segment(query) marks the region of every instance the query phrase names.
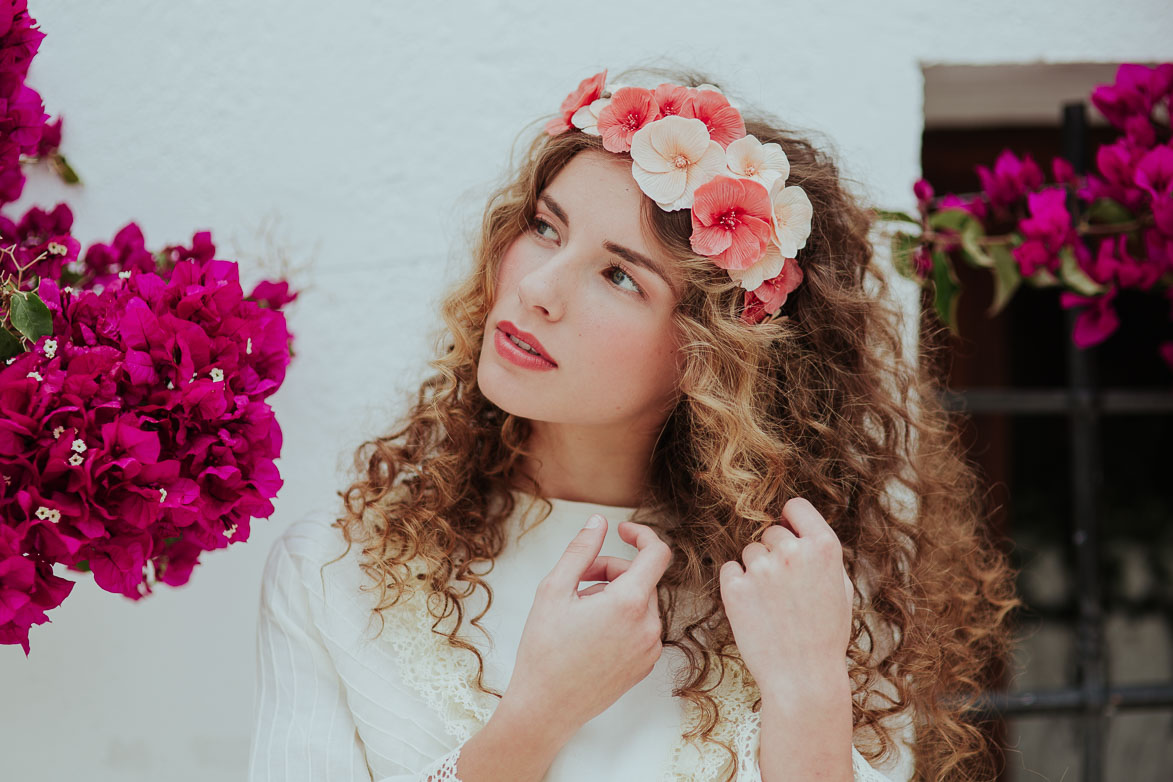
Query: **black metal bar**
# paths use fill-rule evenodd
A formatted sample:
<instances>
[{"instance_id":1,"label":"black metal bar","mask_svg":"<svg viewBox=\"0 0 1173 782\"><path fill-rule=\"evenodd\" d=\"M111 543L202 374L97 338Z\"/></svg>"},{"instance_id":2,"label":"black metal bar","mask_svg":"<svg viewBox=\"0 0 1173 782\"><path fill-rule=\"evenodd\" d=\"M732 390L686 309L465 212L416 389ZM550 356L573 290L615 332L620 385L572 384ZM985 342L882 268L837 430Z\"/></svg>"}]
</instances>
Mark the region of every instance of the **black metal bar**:
<instances>
[{"instance_id":1,"label":"black metal bar","mask_svg":"<svg viewBox=\"0 0 1173 782\"><path fill-rule=\"evenodd\" d=\"M1097 401L1092 350L1077 348L1069 337L1067 344L1067 378L1069 391L1075 403L1069 410L1069 428L1071 440L1070 463L1074 524L1072 539L1075 551L1079 616L1077 632L1077 658L1084 754L1082 779L1086 782L1101 782L1105 772L1107 682L1103 635L1104 623L1099 572L1099 527L1097 513L1099 475L1097 459L1099 446ZM1080 101L1063 106L1062 143L1063 155L1080 174L1086 170L1087 127L1085 105ZM1068 334L1073 332L1075 320L1074 310L1065 310ZM1074 207L1074 194L1070 200Z\"/></svg>"},{"instance_id":2,"label":"black metal bar","mask_svg":"<svg viewBox=\"0 0 1173 782\"><path fill-rule=\"evenodd\" d=\"M983 388L945 391L941 395L942 403L950 410L975 414L992 413L1054 415L1067 415L1074 408L1083 403L1069 389L1020 389ZM1096 394L1096 406L1100 415L1135 415L1159 413L1173 413L1173 393L1166 391L1141 391L1126 389L1106 389Z\"/></svg>"},{"instance_id":3,"label":"black metal bar","mask_svg":"<svg viewBox=\"0 0 1173 782\"><path fill-rule=\"evenodd\" d=\"M1084 712L1088 706L1084 687L1015 693L992 693L985 695L974 703L973 711L983 716L1020 717L1080 713ZM1154 708L1165 709L1173 707L1173 684L1119 686L1108 689L1101 708L1114 711Z\"/></svg>"}]
</instances>

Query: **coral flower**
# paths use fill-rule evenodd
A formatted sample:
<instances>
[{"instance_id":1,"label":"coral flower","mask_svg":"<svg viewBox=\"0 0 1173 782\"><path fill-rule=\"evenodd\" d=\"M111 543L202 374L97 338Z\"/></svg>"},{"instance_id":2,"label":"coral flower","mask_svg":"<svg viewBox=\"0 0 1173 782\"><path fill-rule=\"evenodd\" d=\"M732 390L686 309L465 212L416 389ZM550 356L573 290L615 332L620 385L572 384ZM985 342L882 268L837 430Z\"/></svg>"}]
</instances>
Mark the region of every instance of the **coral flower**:
<instances>
[{"instance_id":1,"label":"coral flower","mask_svg":"<svg viewBox=\"0 0 1173 782\"><path fill-rule=\"evenodd\" d=\"M768 315L773 315L784 305L790 292L797 288L803 278L802 270L793 259L787 259L781 273L774 278L766 280L755 290L746 292L742 320L751 324L758 323Z\"/></svg>"},{"instance_id":2,"label":"coral flower","mask_svg":"<svg viewBox=\"0 0 1173 782\"><path fill-rule=\"evenodd\" d=\"M718 267L725 269L747 270L761 259L768 246L771 235L771 205L768 191L760 184L751 180L718 176L697 188L691 213L693 230L690 240L693 250L702 255L709 256Z\"/></svg>"},{"instance_id":3,"label":"coral flower","mask_svg":"<svg viewBox=\"0 0 1173 782\"><path fill-rule=\"evenodd\" d=\"M581 81L577 88L564 99L560 107L560 116L549 121L545 127L546 131L549 135L557 135L570 129L571 120L576 111L580 108L588 105L601 96L605 83L607 69Z\"/></svg>"},{"instance_id":4,"label":"coral flower","mask_svg":"<svg viewBox=\"0 0 1173 782\"><path fill-rule=\"evenodd\" d=\"M624 87L613 93L609 104L603 108L599 115L597 124L599 133L602 137L604 149L616 153L628 152L631 148L633 135L648 124L660 118L660 111L653 94L650 90L637 87Z\"/></svg>"},{"instance_id":5,"label":"coral flower","mask_svg":"<svg viewBox=\"0 0 1173 782\"><path fill-rule=\"evenodd\" d=\"M784 181L789 176L790 166L787 158L780 145L773 142L762 144L754 135L746 135L728 144L726 151L727 164L731 172L738 176L753 179L769 189L777 179Z\"/></svg>"},{"instance_id":6,"label":"coral flower","mask_svg":"<svg viewBox=\"0 0 1173 782\"><path fill-rule=\"evenodd\" d=\"M663 210L672 211L692 207L695 189L726 169L725 154L720 145L711 140L702 122L696 119L673 116L668 116L646 125L633 135L631 150L633 175L643 192L658 203Z\"/></svg>"},{"instance_id":7,"label":"coral flower","mask_svg":"<svg viewBox=\"0 0 1173 782\"><path fill-rule=\"evenodd\" d=\"M770 196L772 204L774 239L784 257L794 257L805 244L810 234L813 208L805 192L798 186L782 186L783 180L776 180L772 187Z\"/></svg>"},{"instance_id":8,"label":"coral flower","mask_svg":"<svg viewBox=\"0 0 1173 782\"><path fill-rule=\"evenodd\" d=\"M692 100L686 104L685 111L682 115L696 118L704 122L712 139L725 147L735 140L746 135L746 129L740 112L732 106L724 95L714 89L698 89L692 90Z\"/></svg>"},{"instance_id":9,"label":"coral flower","mask_svg":"<svg viewBox=\"0 0 1173 782\"><path fill-rule=\"evenodd\" d=\"M692 90L685 86L666 83L658 85L653 93L662 116L670 116L677 115L686 116L684 112L687 105L691 100Z\"/></svg>"}]
</instances>

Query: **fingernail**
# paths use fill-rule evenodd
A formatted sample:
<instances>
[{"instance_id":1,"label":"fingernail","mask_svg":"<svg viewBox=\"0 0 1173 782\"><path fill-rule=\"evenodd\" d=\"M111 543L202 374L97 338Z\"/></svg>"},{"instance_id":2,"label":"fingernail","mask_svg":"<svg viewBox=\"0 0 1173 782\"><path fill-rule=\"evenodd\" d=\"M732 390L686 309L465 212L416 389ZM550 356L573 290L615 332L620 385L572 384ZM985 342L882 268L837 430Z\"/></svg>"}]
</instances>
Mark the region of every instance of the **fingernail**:
<instances>
[{"instance_id":1,"label":"fingernail","mask_svg":"<svg viewBox=\"0 0 1173 782\"><path fill-rule=\"evenodd\" d=\"M595 515L590 516L584 528L591 529L597 528L601 525L603 521L602 517L597 514L593 514Z\"/></svg>"}]
</instances>

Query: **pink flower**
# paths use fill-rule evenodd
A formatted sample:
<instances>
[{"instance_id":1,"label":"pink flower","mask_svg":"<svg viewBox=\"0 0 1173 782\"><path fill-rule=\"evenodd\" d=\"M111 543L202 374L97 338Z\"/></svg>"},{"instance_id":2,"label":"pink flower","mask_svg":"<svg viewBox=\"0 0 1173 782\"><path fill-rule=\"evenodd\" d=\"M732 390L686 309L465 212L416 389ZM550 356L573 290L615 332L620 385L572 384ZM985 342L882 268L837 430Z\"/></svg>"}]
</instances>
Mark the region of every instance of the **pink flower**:
<instances>
[{"instance_id":1,"label":"pink flower","mask_svg":"<svg viewBox=\"0 0 1173 782\"><path fill-rule=\"evenodd\" d=\"M1107 339L1119 326L1119 319L1111 303L1116 293L1115 288L1110 288L1105 294L1093 297L1084 296L1069 292L1063 292L1060 297L1061 304L1064 309L1084 307L1077 318L1072 335L1073 341L1078 347L1085 349L1100 343Z\"/></svg>"},{"instance_id":2,"label":"pink flower","mask_svg":"<svg viewBox=\"0 0 1173 782\"><path fill-rule=\"evenodd\" d=\"M977 172L984 192L995 210L1007 210L1026 195L1042 186L1043 182L1043 173L1029 155L1025 155L1020 160L1011 150L1004 150L997 159L992 171L985 166L977 166Z\"/></svg>"},{"instance_id":3,"label":"pink flower","mask_svg":"<svg viewBox=\"0 0 1173 782\"><path fill-rule=\"evenodd\" d=\"M708 89L693 89L691 101L686 104L682 115L696 118L704 122L712 139L725 147L733 141L746 135L746 129L740 113L721 93Z\"/></svg>"},{"instance_id":4,"label":"pink flower","mask_svg":"<svg viewBox=\"0 0 1173 782\"><path fill-rule=\"evenodd\" d=\"M751 179L760 183L769 190L776 180L786 181L790 172L789 161L780 145L775 142L762 143L753 135L748 134L727 144L725 149L728 168L736 176Z\"/></svg>"},{"instance_id":5,"label":"pink flower","mask_svg":"<svg viewBox=\"0 0 1173 782\"><path fill-rule=\"evenodd\" d=\"M769 194L765 187L754 181L718 176L697 188L691 213L693 231L690 239L693 250L702 255L709 256L718 267L725 269L748 269L762 257L771 239L771 206Z\"/></svg>"},{"instance_id":6,"label":"pink flower","mask_svg":"<svg viewBox=\"0 0 1173 782\"><path fill-rule=\"evenodd\" d=\"M617 153L628 152L631 148L633 135L643 127L660 118L660 111L653 94L650 90L637 87L624 87L615 92L612 96L609 104L599 113L597 126L606 150Z\"/></svg>"},{"instance_id":7,"label":"pink flower","mask_svg":"<svg viewBox=\"0 0 1173 782\"><path fill-rule=\"evenodd\" d=\"M781 273L774 278L763 282L758 288L745 294L742 321L751 324L758 323L768 315L773 315L784 305L789 295L803 280L803 272L793 259L787 259Z\"/></svg>"},{"instance_id":8,"label":"pink flower","mask_svg":"<svg viewBox=\"0 0 1173 782\"><path fill-rule=\"evenodd\" d=\"M1173 88L1173 64L1165 63L1152 68L1142 65L1125 63L1118 67L1114 84L1098 86L1091 95L1092 104L1115 126L1122 127L1129 118L1139 115L1147 119L1156 103L1163 98L1167 98Z\"/></svg>"},{"instance_id":9,"label":"pink flower","mask_svg":"<svg viewBox=\"0 0 1173 782\"><path fill-rule=\"evenodd\" d=\"M560 106L560 116L549 121L545 127L546 131L549 135L557 135L570 129L570 123L573 116L578 109L589 104L600 96L604 87L607 70L605 70L590 77L583 79L575 90L568 94Z\"/></svg>"},{"instance_id":10,"label":"pink flower","mask_svg":"<svg viewBox=\"0 0 1173 782\"><path fill-rule=\"evenodd\" d=\"M1156 199L1173 195L1173 149L1167 146L1157 146L1145 154L1137 163L1134 180L1137 186L1149 194L1151 198Z\"/></svg>"},{"instance_id":11,"label":"pink flower","mask_svg":"<svg viewBox=\"0 0 1173 782\"><path fill-rule=\"evenodd\" d=\"M1072 164L1063 158L1056 157L1052 159L1052 172L1054 180L1057 184L1073 186L1078 185L1078 177Z\"/></svg>"},{"instance_id":12,"label":"pink flower","mask_svg":"<svg viewBox=\"0 0 1173 782\"><path fill-rule=\"evenodd\" d=\"M1043 191L1028 193L1029 217L1021 221L1020 227L1025 238L1023 244L1013 249L1013 253L1020 266L1024 276L1030 276L1041 267L1057 270L1060 262L1058 255L1062 247L1075 243L1076 237L1066 205L1066 190L1051 188Z\"/></svg>"}]
</instances>

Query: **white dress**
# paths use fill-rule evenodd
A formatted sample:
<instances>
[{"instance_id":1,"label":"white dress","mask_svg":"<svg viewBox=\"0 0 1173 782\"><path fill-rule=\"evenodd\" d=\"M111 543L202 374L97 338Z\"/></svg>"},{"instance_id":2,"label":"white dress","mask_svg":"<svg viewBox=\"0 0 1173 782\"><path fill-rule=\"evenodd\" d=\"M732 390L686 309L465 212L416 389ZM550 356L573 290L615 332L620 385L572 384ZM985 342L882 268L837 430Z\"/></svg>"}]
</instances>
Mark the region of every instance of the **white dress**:
<instances>
[{"instance_id":1,"label":"white dress","mask_svg":"<svg viewBox=\"0 0 1173 782\"><path fill-rule=\"evenodd\" d=\"M250 782L454 782L460 745L488 721L498 700L473 686L475 659L432 633L423 600L407 599L385 613L385 627L371 614L378 594L358 566L360 546L356 543L344 558L327 565L347 549L341 531L322 521L304 520L293 523L273 544L263 575L257 635L257 681L249 776ZM711 743L686 744L681 737L690 718L686 699L671 696L673 671L684 657L668 646L651 674L586 724L561 748L544 779L548 782L723 780L730 755ZM554 499L552 515L533 527L539 506L520 493L518 507L507 521L507 547L484 578L493 589L493 606L481 620L492 641L467 623L484 605L483 589L469 597L461 636L483 653L486 685L505 692L538 582L547 574L592 513L601 513L609 522L601 553L632 559L637 551L618 537L618 523L633 516L634 509ZM736 782L761 782L756 755L760 723L736 677L726 677L718 734L739 752ZM881 775L852 747L855 782L906 782L911 776L907 753Z\"/></svg>"}]
</instances>

